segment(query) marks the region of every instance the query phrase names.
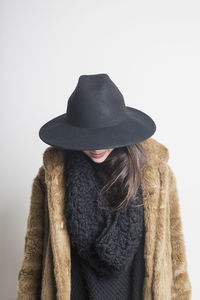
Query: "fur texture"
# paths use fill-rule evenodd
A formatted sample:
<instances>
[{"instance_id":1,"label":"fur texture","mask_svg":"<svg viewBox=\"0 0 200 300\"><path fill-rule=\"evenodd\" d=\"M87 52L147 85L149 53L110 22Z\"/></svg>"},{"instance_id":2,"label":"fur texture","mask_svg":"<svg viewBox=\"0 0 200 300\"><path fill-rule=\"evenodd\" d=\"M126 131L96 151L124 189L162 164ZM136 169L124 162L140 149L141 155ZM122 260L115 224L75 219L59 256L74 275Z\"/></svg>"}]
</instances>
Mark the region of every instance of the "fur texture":
<instances>
[{"instance_id":1,"label":"fur texture","mask_svg":"<svg viewBox=\"0 0 200 300\"><path fill-rule=\"evenodd\" d=\"M64 151L54 147L50 146L43 152L43 165L40 167L36 176L33 180L29 214L27 222L27 230L25 238L24 255L21 267L18 274L17 299L22 300L26 299L33 300L39 299L44 300L70 300L70 282L71 278L70 243L69 234L67 228L67 222L63 214L65 194L65 182ZM143 300L190 300L192 290L187 268L187 263L185 246L177 187L176 179L172 170L168 163L169 155L168 149L162 144L151 137L140 144L145 148L147 155L147 165L143 171L142 178L142 184L144 208L145 234L145 247L144 251L145 265L145 275L143 289Z\"/></svg>"}]
</instances>

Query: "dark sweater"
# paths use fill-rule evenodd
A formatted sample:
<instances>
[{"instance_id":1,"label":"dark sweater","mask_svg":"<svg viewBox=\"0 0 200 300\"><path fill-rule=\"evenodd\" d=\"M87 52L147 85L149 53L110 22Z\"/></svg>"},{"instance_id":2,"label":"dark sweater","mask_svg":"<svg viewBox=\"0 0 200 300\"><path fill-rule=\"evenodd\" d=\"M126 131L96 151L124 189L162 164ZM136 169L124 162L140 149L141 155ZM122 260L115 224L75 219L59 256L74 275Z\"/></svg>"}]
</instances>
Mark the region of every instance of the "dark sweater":
<instances>
[{"instance_id":1,"label":"dark sweater","mask_svg":"<svg viewBox=\"0 0 200 300\"><path fill-rule=\"evenodd\" d=\"M118 276L116 278L114 277L100 281L98 279L94 281L95 275L90 266L77 253L76 249L72 246L71 249L71 300L108 300L142 300L142 291L143 283L145 272L144 249L145 236L145 232L143 230L143 236L141 242L135 255L132 259L131 263L127 270L123 272ZM90 281L90 286L90 290L87 290L87 282ZM93 276L91 278L90 273L92 272ZM86 271L89 267L89 272Z\"/></svg>"}]
</instances>

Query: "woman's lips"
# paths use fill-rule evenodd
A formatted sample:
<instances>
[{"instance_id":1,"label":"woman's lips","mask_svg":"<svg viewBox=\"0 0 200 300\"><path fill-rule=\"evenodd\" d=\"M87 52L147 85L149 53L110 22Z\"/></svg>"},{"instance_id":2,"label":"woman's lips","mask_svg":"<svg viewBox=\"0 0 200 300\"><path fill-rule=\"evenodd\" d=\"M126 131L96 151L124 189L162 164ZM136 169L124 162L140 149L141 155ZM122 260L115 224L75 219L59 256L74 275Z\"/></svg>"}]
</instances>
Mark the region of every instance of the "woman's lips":
<instances>
[{"instance_id":1,"label":"woman's lips","mask_svg":"<svg viewBox=\"0 0 200 300\"><path fill-rule=\"evenodd\" d=\"M91 156L94 158L99 158L105 155L106 151L102 152L98 154L92 153L91 151Z\"/></svg>"}]
</instances>

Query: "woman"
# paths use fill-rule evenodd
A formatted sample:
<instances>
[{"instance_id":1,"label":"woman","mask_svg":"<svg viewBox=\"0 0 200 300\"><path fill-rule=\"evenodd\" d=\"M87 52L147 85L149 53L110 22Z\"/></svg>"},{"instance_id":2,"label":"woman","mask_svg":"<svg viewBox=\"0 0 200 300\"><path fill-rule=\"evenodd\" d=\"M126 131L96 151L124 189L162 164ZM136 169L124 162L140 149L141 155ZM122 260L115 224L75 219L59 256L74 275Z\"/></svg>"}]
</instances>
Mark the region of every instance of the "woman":
<instances>
[{"instance_id":1,"label":"woman","mask_svg":"<svg viewBox=\"0 0 200 300\"><path fill-rule=\"evenodd\" d=\"M154 300L191 299L191 284L189 279L176 180L172 170L168 163L169 153L166 147L151 137L156 129L155 123L147 114L134 108L126 106L121 92L107 74L81 75L78 84L68 100L66 113L51 120L41 127L39 135L44 142L50 145L43 154L43 163L33 181L23 260L18 276L18 299L67 300L91 299L96 300L113 299L117 300L136 299Z\"/></svg>"}]
</instances>

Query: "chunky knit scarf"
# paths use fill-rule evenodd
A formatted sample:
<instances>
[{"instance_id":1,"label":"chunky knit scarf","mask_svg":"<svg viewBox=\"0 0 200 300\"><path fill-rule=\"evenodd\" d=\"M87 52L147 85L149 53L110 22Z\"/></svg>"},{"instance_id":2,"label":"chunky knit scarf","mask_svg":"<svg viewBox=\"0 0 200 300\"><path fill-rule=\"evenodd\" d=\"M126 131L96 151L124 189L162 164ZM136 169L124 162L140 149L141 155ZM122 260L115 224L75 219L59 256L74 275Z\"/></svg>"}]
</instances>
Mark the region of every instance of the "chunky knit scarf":
<instances>
[{"instance_id":1,"label":"chunky knit scarf","mask_svg":"<svg viewBox=\"0 0 200 300\"><path fill-rule=\"evenodd\" d=\"M72 249L76 252L81 261L81 271L86 280L88 290L93 288L94 292L90 299L106 299L101 295L95 296L95 291L98 292L98 284L108 283L108 279L119 278L119 275L128 270L131 266L135 255L138 250L142 251L141 247L144 235L144 226L143 219L144 215L143 206L136 207L126 206L114 212L108 210L109 206L112 201L99 193L100 185L95 174L102 163L94 163L83 151L69 151L67 156L66 171L66 198L64 212L66 217L71 244ZM136 199L134 205L142 204L142 192L140 186L138 190ZM105 287L101 290L105 292Z\"/></svg>"}]
</instances>

